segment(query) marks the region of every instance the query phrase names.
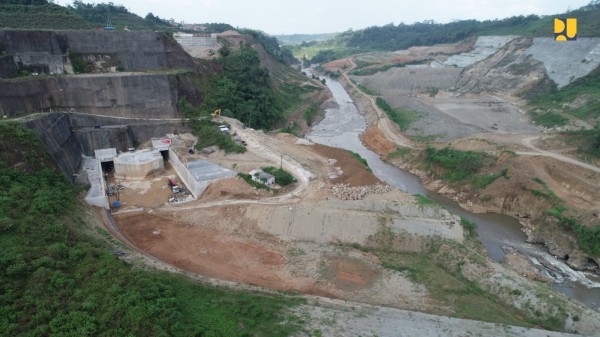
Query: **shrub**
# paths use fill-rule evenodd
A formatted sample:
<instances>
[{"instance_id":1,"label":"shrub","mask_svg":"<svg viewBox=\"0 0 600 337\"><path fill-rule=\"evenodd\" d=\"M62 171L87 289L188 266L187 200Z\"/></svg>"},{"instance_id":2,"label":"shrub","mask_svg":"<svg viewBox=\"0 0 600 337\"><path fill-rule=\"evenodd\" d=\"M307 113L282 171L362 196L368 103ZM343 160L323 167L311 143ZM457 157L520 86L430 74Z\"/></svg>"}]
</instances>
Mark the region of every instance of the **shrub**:
<instances>
[{"instance_id":1,"label":"shrub","mask_svg":"<svg viewBox=\"0 0 600 337\"><path fill-rule=\"evenodd\" d=\"M446 171L444 175L445 178L450 181L460 181L470 176L480 170L485 164L485 162L490 156L482 152L467 151L455 150L447 147L440 150L438 150L432 147L428 147L425 152L427 156L427 162L430 164L436 164Z\"/></svg>"},{"instance_id":2,"label":"shrub","mask_svg":"<svg viewBox=\"0 0 600 337\"><path fill-rule=\"evenodd\" d=\"M279 168L269 167L264 167L261 169L265 172L270 174L274 176L275 178L276 183L281 186L285 186L296 182L296 180L293 175L284 170Z\"/></svg>"}]
</instances>

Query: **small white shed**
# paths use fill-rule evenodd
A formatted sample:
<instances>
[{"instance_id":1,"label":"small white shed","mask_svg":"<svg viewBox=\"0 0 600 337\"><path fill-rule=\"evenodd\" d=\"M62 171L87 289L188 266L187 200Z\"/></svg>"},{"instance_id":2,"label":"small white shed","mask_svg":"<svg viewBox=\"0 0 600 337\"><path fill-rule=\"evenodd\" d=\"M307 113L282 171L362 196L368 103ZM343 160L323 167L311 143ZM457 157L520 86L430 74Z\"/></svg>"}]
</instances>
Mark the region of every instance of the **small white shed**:
<instances>
[{"instance_id":1,"label":"small white shed","mask_svg":"<svg viewBox=\"0 0 600 337\"><path fill-rule=\"evenodd\" d=\"M275 177L272 175L261 170L252 170L250 173L252 180L268 185L273 185L275 182Z\"/></svg>"}]
</instances>

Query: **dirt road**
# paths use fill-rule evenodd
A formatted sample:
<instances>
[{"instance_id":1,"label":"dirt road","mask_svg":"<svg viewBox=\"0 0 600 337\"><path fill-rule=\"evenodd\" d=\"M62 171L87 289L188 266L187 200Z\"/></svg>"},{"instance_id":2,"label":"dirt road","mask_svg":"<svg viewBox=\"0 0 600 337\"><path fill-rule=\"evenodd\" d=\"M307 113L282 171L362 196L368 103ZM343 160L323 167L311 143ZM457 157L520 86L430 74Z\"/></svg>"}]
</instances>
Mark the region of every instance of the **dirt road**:
<instances>
[{"instance_id":1,"label":"dirt road","mask_svg":"<svg viewBox=\"0 0 600 337\"><path fill-rule=\"evenodd\" d=\"M395 143L399 146L411 148L415 149L410 140L403 135L396 124L390 120L387 116L376 104L376 97L367 94L360 90L356 84L349 78L348 73L354 69L356 65L350 56L347 60L350 62L351 66L342 73L343 76L348 83L359 93L370 100L371 106L376 113L378 118L377 126L385 135L387 139Z\"/></svg>"},{"instance_id":2,"label":"dirt road","mask_svg":"<svg viewBox=\"0 0 600 337\"><path fill-rule=\"evenodd\" d=\"M533 145L533 141L538 140L541 136L533 136L522 139L522 144L530 148L536 152L519 151L515 152L520 155L541 156L551 157L560 161L578 166L595 172L600 173L600 168L596 166L586 163L577 160L554 152L547 151L540 149Z\"/></svg>"}]
</instances>

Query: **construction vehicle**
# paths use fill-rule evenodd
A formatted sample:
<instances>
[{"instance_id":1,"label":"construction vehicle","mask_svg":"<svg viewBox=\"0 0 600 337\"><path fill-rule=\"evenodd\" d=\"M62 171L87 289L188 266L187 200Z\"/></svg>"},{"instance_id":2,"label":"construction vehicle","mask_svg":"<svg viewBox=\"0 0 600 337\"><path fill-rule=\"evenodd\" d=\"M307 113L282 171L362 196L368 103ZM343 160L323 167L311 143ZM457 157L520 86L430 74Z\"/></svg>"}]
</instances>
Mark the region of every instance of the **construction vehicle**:
<instances>
[{"instance_id":1,"label":"construction vehicle","mask_svg":"<svg viewBox=\"0 0 600 337\"><path fill-rule=\"evenodd\" d=\"M214 118L219 117L221 114L221 109L218 109L216 110L210 115Z\"/></svg>"},{"instance_id":2,"label":"construction vehicle","mask_svg":"<svg viewBox=\"0 0 600 337\"><path fill-rule=\"evenodd\" d=\"M173 193L178 193L180 192L180 188L177 183L173 180L169 178L168 179L168 184L171 189Z\"/></svg>"}]
</instances>

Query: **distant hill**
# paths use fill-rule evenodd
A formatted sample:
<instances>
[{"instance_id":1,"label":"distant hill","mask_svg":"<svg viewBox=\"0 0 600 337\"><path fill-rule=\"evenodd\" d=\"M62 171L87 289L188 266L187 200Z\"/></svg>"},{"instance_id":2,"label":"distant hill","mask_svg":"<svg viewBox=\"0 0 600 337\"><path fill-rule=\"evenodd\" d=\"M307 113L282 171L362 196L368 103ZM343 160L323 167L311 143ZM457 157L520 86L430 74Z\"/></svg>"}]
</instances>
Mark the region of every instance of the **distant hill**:
<instances>
[{"instance_id":1,"label":"distant hill","mask_svg":"<svg viewBox=\"0 0 600 337\"><path fill-rule=\"evenodd\" d=\"M296 45L304 43L316 42L325 41L333 38L339 33L325 33L321 34L302 34L280 35L274 35L275 38L285 45Z\"/></svg>"},{"instance_id":2,"label":"distant hill","mask_svg":"<svg viewBox=\"0 0 600 337\"><path fill-rule=\"evenodd\" d=\"M295 48L294 53L295 57L307 55L315 63L320 63L343 57L356 52L377 51L390 51L406 49L415 46L425 46L446 43L453 43L473 36L502 35L543 36L553 37L553 17L574 17L578 19L578 37L600 37L600 2L595 0L586 6L566 13L540 17L536 15L522 16L514 16L506 19L481 21L473 20L462 20L444 24L425 22L421 23L378 26L370 27L361 30L344 32L327 41L312 45Z\"/></svg>"},{"instance_id":3,"label":"distant hill","mask_svg":"<svg viewBox=\"0 0 600 337\"><path fill-rule=\"evenodd\" d=\"M35 29L45 29L49 30L62 29L88 29L89 27L82 18L66 8L49 2L45 0L4 0L0 2L0 28Z\"/></svg>"}]
</instances>

